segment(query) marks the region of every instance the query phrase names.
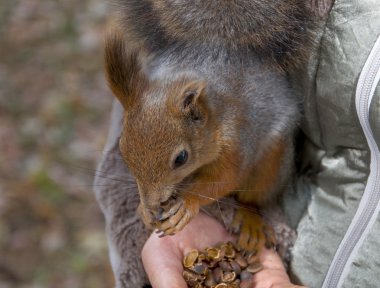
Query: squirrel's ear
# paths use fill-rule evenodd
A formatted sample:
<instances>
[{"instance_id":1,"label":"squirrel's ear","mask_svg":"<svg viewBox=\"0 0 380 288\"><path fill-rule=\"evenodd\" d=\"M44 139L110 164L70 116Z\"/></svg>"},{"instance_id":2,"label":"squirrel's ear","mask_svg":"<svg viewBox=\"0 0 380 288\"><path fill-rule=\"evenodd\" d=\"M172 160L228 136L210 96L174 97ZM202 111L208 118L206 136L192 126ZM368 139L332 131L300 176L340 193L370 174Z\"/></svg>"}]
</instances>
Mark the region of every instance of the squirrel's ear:
<instances>
[{"instance_id":1,"label":"squirrel's ear","mask_svg":"<svg viewBox=\"0 0 380 288\"><path fill-rule=\"evenodd\" d=\"M112 31L107 34L106 38L104 59L105 63L105 71L109 86L114 94L126 109L131 105L142 89L145 85L145 79L141 71L140 64L138 60L138 56L136 52L128 51L125 44L122 33L118 31Z\"/></svg>"},{"instance_id":2,"label":"squirrel's ear","mask_svg":"<svg viewBox=\"0 0 380 288\"><path fill-rule=\"evenodd\" d=\"M194 106L198 103L202 101L205 94L206 82L204 81L199 80L197 81L193 81L189 83L185 84L184 89L183 87L180 104L181 105L183 106L181 108L185 110Z\"/></svg>"},{"instance_id":3,"label":"squirrel's ear","mask_svg":"<svg viewBox=\"0 0 380 288\"><path fill-rule=\"evenodd\" d=\"M203 122L207 119L207 115L206 82L201 80L192 81L187 83L182 87L180 97L177 98L176 104L177 108L180 112L181 115L186 115L184 116L189 117L194 121L199 122Z\"/></svg>"}]
</instances>

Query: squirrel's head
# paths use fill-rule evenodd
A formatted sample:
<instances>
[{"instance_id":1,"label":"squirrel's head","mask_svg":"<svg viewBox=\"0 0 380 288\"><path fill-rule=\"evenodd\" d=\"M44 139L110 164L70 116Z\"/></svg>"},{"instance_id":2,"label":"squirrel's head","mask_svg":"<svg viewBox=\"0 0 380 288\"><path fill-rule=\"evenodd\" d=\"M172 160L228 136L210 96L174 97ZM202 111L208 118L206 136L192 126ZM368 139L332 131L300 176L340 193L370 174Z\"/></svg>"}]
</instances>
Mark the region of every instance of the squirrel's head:
<instances>
[{"instance_id":1,"label":"squirrel's head","mask_svg":"<svg viewBox=\"0 0 380 288\"><path fill-rule=\"evenodd\" d=\"M123 38L114 33L107 40L105 54L106 71L110 87L115 95L122 104L125 110L123 131L120 140L120 148L122 155L138 184L141 200L148 209L155 210L168 201L172 197L180 196L182 190L191 184L199 168L215 159L217 152L218 132L215 119L212 114L212 108L207 98L209 91L206 81L200 80L190 76L170 77L172 79L148 80L141 69L137 55L126 51Z\"/></svg>"}]
</instances>

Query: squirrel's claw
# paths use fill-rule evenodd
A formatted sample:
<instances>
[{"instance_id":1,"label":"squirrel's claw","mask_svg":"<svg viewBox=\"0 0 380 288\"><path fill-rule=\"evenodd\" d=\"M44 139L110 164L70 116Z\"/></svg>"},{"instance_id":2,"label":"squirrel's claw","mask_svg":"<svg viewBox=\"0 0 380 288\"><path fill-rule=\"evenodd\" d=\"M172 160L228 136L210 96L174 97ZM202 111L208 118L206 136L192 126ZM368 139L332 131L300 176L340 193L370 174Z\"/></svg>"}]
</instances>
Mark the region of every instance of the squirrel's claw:
<instances>
[{"instance_id":1,"label":"squirrel's claw","mask_svg":"<svg viewBox=\"0 0 380 288\"><path fill-rule=\"evenodd\" d=\"M172 216L176 214L183 204L183 201L178 201L172 205L168 210L169 211L165 211L163 208L159 207L162 209L163 209L160 213L156 215L156 220L161 222L164 221Z\"/></svg>"},{"instance_id":2,"label":"squirrel's claw","mask_svg":"<svg viewBox=\"0 0 380 288\"><path fill-rule=\"evenodd\" d=\"M161 238L167 235L164 234L166 233L161 230L156 229L155 232L157 235L158 233L158 237Z\"/></svg>"},{"instance_id":3,"label":"squirrel's claw","mask_svg":"<svg viewBox=\"0 0 380 288\"><path fill-rule=\"evenodd\" d=\"M156 223L156 228L162 231L164 235L172 235L182 230L190 221L193 217L198 211L195 206L188 206L185 201L179 201L180 205L176 205L171 210L176 212L168 212L168 217L164 220Z\"/></svg>"},{"instance_id":4,"label":"squirrel's claw","mask_svg":"<svg viewBox=\"0 0 380 288\"><path fill-rule=\"evenodd\" d=\"M173 228L177 227L179 228L178 231L181 230L182 227L178 227L183 217L184 218L186 214L186 209L182 204L177 211L171 215L168 216L165 220L158 222L158 228L167 234L169 233L166 233L170 230L173 230Z\"/></svg>"},{"instance_id":5,"label":"squirrel's claw","mask_svg":"<svg viewBox=\"0 0 380 288\"><path fill-rule=\"evenodd\" d=\"M177 201L169 206L167 210L166 207L162 207L155 213L148 209L146 209L141 203L138 209L143 221L148 228L154 228L159 238L169 235L173 235L183 229L197 213L199 210L199 205L194 201L187 201L183 199L176 199Z\"/></svg>"}]
</instances>

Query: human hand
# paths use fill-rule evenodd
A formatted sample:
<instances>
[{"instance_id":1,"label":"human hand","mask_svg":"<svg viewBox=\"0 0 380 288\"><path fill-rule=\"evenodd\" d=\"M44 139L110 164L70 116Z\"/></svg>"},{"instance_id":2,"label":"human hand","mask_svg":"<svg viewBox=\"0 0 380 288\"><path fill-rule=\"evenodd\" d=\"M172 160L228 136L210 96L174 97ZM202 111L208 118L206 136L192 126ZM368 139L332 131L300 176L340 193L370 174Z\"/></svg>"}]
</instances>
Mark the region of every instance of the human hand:
<instances>
[{"instance_id":1,"label":"human hand","mask_svg":"<svg viewBox=\"0 0 380 288\"><path fill-rule=\"evenodd\" d=\"M225 242L234 240L218 221L200 212L183 230L173 236L167 236L160 239L156 233L152 234L144 246L142 253L143 265L153 288L186 288L187 286L182 276L182 258L192 249L196 249L200 250L206 247L214 246L217 242ZM252 287L259 288L265 288L269 287L276 288L302 288L291 283L280 258L273 250L265 250L261 252L260 256L264 269L254 275Z\"/></svg>"},{"instance_id":2,"label":"human hand","mask_svg":"<svg viewBox=\"0 0 380 288\"><path fill-rule=\"evenodd\" d=\"M263 266L263 270L253 275L253 287L258 288L305 288L304 286L300 286L292 284L286 272L286 270L279 255L273 250L266 249L260 252L260 261Z\"/></svg>"},{"instance_id":3,"label":"human hand","mask_svg":"<svg viewBox=\"0 0 380 288\"><path fill-rule=\"evenodd\" d=\"M160 239L157 234L153 233L147 241L142 250L142 258L145 270L153 288L187 288L187 285L182 276L182 258L192 249L203 249L212 246L221 241L226 242L234 239L223 227L221 224L214 219L202 213L200 213L193 218L191 222L187 224L185 228L181 231L172 236L166 236Z\"/></svg>"}]
</instances>

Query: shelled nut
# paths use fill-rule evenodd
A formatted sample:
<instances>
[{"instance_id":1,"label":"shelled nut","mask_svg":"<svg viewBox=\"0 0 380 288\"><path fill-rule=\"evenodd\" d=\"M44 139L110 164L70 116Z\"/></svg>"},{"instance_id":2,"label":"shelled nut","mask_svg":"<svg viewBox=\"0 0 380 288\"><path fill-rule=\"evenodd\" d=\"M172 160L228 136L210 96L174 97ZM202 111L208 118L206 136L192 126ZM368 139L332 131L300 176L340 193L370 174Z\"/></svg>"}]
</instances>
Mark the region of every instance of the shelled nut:
<instances>
[{"instance_id":1,"label":"shelled nut","mask_svg":"<svg viewBox=\"0 0 380 288\"><path fill-rule=\"evenodd\" d=\"M248 285L251 281L253 275L262 269L262 266L258 259L257 251L253 251L247 252L236 244L231 242L221 243L213 247L209 247L201 251L194 249L192 250L184 257L183 262L184 269L183 276L188 286L192 288L240 288L249 287Z\"/></svg>"}]
</instances>

